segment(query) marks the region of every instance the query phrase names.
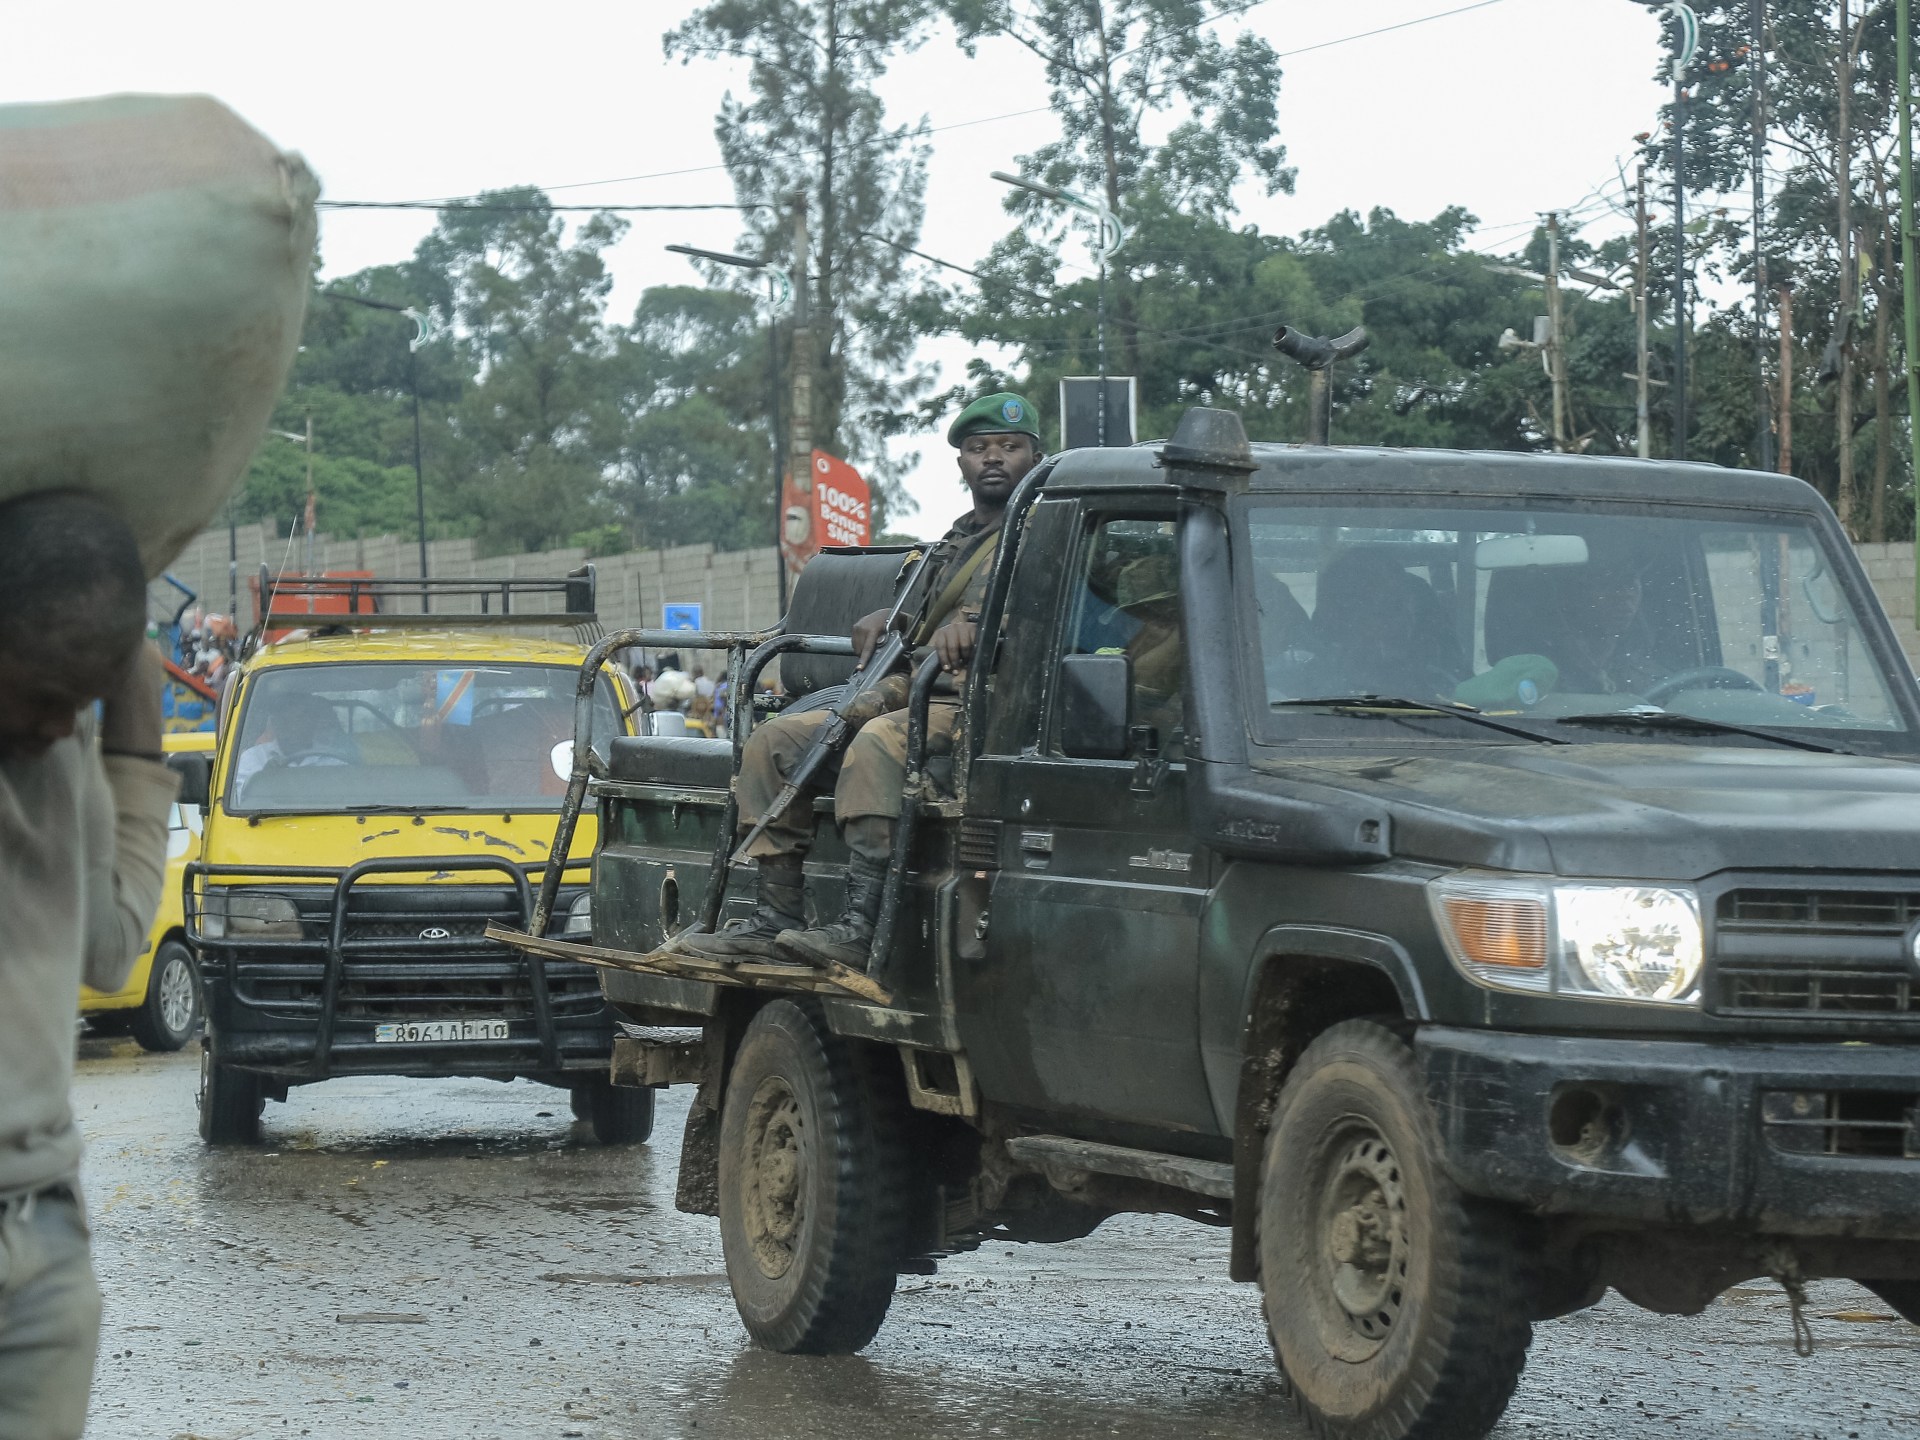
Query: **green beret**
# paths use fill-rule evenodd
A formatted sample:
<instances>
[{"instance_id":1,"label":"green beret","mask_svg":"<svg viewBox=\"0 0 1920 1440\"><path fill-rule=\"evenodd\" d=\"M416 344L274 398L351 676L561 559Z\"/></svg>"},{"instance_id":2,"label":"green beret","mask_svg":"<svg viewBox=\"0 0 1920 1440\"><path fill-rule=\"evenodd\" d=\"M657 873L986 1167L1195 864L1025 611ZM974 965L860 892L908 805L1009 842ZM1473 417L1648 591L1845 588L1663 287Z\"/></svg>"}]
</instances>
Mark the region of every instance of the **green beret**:
<instances>
[{"instance_id":1,"label":"green beret","mask_svg":"<svg viewBox=\"0 0 1920 1440\"><path fill-rule=\"evenodd\" d=\"M957 448L969 437L979 434L1025 434L1031 437L1037 447L1041 441L1036 412L1030 402L1017 394L1002 392L979 398L968 405L954 420L947 433L948 442Z\"/></svg>"}]
</instances>

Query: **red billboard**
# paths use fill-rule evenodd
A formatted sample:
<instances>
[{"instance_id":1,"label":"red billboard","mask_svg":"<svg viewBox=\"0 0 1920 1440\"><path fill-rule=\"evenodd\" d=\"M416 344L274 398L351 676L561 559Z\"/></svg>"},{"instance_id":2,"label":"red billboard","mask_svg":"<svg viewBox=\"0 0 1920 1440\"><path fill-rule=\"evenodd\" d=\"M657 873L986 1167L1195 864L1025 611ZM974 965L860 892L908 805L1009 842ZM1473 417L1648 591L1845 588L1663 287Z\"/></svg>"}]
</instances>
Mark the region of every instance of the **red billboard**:
<instances>
[{"instance_id":1,"label":"red billboard","mask_svg":"<svg viewBox=\"0 0 1920 1440\"><path fill-rule=\"evenodd\" d=\"M871 495L868 484L848 462L817 449L811 452L811 473L799 487L789 475L783 499L782 548L789 575L795 575L815 553L826 546L862 546L872 543Z\"/></svg>"}]
</instances>

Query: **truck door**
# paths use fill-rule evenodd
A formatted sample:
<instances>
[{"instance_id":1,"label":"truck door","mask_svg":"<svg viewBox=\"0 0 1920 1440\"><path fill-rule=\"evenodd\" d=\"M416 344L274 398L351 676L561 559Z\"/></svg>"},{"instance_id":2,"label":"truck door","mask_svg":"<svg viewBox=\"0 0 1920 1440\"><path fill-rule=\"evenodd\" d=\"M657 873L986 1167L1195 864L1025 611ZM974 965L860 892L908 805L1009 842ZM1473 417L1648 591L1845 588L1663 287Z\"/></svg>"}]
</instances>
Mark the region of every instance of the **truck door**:
<instances>
[{"instance_id":1,"label":"truck door","mask_svg":"<svg viewBox=\"0 0 1920 1440\"><path fill-rule=\"evenodd\" d=\"M1201 1065L1197 1026L1198 921L1206 888L1206 865L1188 837L1180 743L1182 660L1174 515L1137 504L1122 511L1086 505L1076 525L1057 527L1069 555L1033 553L1036 531L1022 547L1020 580L1032 579L1035 559L1065 573L1045 648L1029 642L994 673L995 701L1032 707L1032 730L1013 737L994 725L970 779L968 814L993 834L998 855L980 959L955 966L963 1040L986 1097L1021 1108L1101 1122L1214 1132L1217 1128ZM1112 759L1071 758L1060 746L1056 676L1061 658L1078 654L1126 655L1131 665L1132 754Z\"/></svg>"}]
</instances>

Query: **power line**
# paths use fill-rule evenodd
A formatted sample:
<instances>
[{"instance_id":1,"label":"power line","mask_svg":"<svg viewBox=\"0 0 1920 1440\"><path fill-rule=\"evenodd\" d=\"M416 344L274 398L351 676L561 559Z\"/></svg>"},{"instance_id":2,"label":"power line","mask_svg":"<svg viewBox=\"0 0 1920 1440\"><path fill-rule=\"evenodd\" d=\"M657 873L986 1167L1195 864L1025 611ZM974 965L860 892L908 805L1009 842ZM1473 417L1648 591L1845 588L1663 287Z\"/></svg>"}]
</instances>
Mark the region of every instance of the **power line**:
<instances>
[{"instance_id":1,"label":"power line","mask_svg":"<svg viewBox=\"0 0 1920 1440\"><path fill-rule=\"evenodd\" d=\"M1500 4L1506 0L1478 0L1474 3L1275 54L1282 59L1332 48ZM539 187L545 193L727 171L729 167L723 163L580 182L570 182ZM925 136L1053 112L1049 104L923 128L914 133ZM321 202L339 208L439 208L476 198L473 194L410 202ZM1246 4L1219 12L1189 29L1231 17L1268 1L1250 0ZM768 158L799 160L816 157L820 151L805 150ZM581 209L636 210L677 207L611 206L573 207ZM869 145L885 144L890 137L879 137L862 143Z\"/></svg>"},{"instance_id":2,"label":"power line","mask_svg":"<svg viewBox=\"0 0 1920 1440\"><path fill-rule=\"evenodd\" d=\"M1270 0L1245 0L1245 3L1224 8L1214 14L1185 26L1166 32L1129 49L1117 53L1111 58L1118 60L1145 50L1155 48L1166 41L1266 4Z\"/></svg>"},{"instance_id":3,"label":"power line","mask_svg":"<svg viewBox=\"0 0 1920 1440\"><path fill-rule=\"evenodd\" d=\"M734 203L632 204L580 205L470 203L463 201L397 201L321 200L315 204L322 209L393 210L427 210L448 212L514 213L585 212L715 211L720 210L738 211L776 209L773 205L756 202Z\"/></svg>"},{"instance_id":4,"label":"power line","mask_svg":"<svg viewBox=\"0 0 1920 1440\"><path fill-rule=\"evenodd\" d=\"M1503 3L1505 0L1477 0L1474 3L1390 25L1287 51L1276 52L1276 58L1289 58L1421 25Z\"/></svg>"}]
</instances>

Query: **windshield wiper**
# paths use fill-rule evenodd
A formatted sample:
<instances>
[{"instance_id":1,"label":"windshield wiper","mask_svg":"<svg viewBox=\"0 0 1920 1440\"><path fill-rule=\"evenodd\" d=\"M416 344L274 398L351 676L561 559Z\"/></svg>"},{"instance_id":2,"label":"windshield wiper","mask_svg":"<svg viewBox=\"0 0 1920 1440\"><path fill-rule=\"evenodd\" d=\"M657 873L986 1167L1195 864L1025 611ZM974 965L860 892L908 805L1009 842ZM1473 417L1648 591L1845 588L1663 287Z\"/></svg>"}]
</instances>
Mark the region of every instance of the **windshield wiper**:
<instances>
[{"instance_id":1,"label":"windshield wiper","mask_svg":"<svg viewBox=\"0 0 1920 1440\"><path fill-rule=\"evenodd\" d=\"M1631 707L1617 711L1556 717L1556 723L1566 725L1631 728L1637 727L1688 730L1704 734L1731 734L1759 739L1794 748L1830 754L1853 754L1858 753L1840 747L1784 734L1771 730L1703 718L1653 707Z\"/></svg>"},{"instance_id":2,"label":"windshield wiper","mask_svg":"<svg viewBox=\"0 0 1920 1440\"><path fill-rule=\"evenodd\" d=\"M1269 708L1334 708L1351 711L1406 714L1427 714L1454 718L1500 732L1540 743L1555 744L1569 743L1563 738L1521 726L1506 723L1484 715L1475 707L1458 702L1420 701L1402 697L1363 694L1274 700Z\"/></svg>"},{"instance_id":3,"label":"windshield wiper","mask_svg":"<svg viewBox=\"0 0 1920 1440\"><path fill-rule=\"evenodd\" d=\"M380 803L343 806L331 811L301 812L308 813L382 814L447 813L466 810L471 807L445 804L425 804L415 805Z\"/></svg>"}]
</instances>

